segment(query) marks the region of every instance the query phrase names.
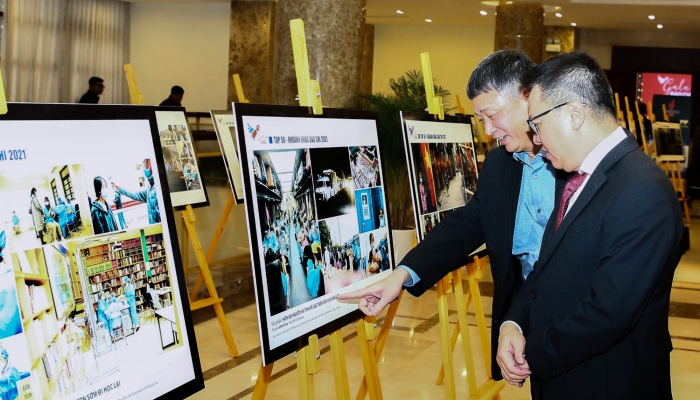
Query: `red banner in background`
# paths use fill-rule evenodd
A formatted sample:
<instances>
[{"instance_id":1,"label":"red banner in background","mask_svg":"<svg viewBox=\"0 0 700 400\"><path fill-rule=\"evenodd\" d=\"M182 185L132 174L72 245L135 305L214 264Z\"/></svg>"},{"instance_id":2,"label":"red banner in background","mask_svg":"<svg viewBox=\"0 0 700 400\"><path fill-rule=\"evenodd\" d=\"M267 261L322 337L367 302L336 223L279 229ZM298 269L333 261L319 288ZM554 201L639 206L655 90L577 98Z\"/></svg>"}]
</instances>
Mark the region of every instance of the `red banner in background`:
<instances>
[{"instance_id":1,"label":"red banner in background","mask_svg":"<svg viewBox=\"0 0 700 400\"><path fill-rule=\"evenodd\" d=\"M692 75L690 74L647 73L639 73L637 82L638 94L644 104L648 104L648 102L653 100L653 95L679 96L691 97Z\"/></svg>"}]
</instances>

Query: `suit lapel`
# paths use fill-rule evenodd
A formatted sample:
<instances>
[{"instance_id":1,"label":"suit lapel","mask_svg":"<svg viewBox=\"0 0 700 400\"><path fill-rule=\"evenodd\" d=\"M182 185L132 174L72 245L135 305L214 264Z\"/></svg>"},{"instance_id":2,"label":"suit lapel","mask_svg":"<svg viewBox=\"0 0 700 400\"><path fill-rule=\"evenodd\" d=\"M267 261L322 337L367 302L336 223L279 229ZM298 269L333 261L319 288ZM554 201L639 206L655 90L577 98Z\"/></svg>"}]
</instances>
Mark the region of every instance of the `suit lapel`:
<instances>
[{"instance_id":1,"label":"suit lapel","mask_svg":"<svg viewBox=\"0 0 700 400\"><path fill-rule=\"evenodd\" d=\"M612 149L601 162L591 176L580 194L565 216L555 234L554 227L556 223L556 217L560 202L561 196L561 191L557 186L557 196L554 209L545 231L539 259L538 260L538 267L535 272L539 272L543 267L561 240L568 228L577 217L592 199L607 179L606 175L609 169L628 153L639 148L635 140L629 136Z\"/></svg>"}]
</instances>

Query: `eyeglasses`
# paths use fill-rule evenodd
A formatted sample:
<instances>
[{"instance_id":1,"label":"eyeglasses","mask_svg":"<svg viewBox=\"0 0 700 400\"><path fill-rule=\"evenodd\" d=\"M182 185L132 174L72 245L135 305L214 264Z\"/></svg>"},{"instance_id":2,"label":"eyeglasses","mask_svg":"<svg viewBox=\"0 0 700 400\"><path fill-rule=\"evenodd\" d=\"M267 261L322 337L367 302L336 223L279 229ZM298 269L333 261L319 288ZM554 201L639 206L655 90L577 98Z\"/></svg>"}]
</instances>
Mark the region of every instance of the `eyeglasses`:
<instances>
[{"instance_id":1,"label":"eyeglasses","mask_svg":"<svg viewBox=\"0 0 700 400\"><path fill-rule=\"evenodd\" d=\"M544 112L533 117L528 119L527 122L529 126L533 131L536 135L539 135L539 130L537 126L533 121L542 117L553 111L558 108L562 107L570 103L572 101L569 101L556 106Z\"/></svg>"}]
</instances>

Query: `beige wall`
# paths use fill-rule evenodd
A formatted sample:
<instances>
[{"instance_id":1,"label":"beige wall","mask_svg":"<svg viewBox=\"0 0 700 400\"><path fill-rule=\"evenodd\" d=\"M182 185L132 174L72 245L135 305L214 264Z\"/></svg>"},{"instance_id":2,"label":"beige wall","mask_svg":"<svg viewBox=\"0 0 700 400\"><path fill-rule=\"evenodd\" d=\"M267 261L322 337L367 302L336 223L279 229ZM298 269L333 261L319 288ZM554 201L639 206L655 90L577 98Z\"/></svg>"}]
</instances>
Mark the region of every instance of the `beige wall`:
<instances>
[{"instance_id":1,"label":"beige wall","mask_svg":"<svg viewBox=\"0 0 700 400\"><path fill-rule=\"evenodd\" d=\"M433 75L439 85L444 87L454 95L459 94L462 103L468 113L474 112L471 103L466 97L466 86L471 72L484 57L493 52L495 28L477 27L437 27L409 26L389 26L375 25L375 41L373 87L373 92L388 91L389 78L397 78L409 70L421 70L420 53L426 51L430 53ZM453 97L452 104L456 107L456 101Z\"/></svg>"},{"instance_id":2,"label":"beige wall","mask_svg":"<svg viewBox=\"0 0 700 400\"><path fill-rule=\"evenodd\" d=\"M183 104L189 111L208 111L212 109L226 109L227 101L230 3L131 3L131 59L139 87L148 104L158 104L168 97L171 86L180 85L185 89Z\"/></svg>"},{"instance_id":3,"label":"beige wall","mask_svg":"<svg viewBox=\"0 0 700 400\"><path fill-rule=\"evenodd\" d=\"M618 46L660 47L675 48L700 48L700 33L692 32L669 31L664 29L658 30L620 30L598 29L580 29L579 34L579 49L585 51L595 58L603 69L611 69L611 62L612 46Z\"/></svg>"}]
</instances>

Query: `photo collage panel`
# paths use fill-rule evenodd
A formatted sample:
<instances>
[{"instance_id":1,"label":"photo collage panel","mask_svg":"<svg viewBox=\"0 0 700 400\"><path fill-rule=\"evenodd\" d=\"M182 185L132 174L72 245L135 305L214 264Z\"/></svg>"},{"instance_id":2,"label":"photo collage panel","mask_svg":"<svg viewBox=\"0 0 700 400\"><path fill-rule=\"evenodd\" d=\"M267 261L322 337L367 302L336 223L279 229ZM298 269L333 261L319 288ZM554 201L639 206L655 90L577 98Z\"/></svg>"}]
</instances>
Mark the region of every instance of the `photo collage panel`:
<instances>
[{"instance_id":1,"label":"photo collage panel","mask_svg":"<svg viewBox=\"0 0 700 400\"><path fill-rule=\"evenodd\" d=\"M164 158L169 188L171 193L196 190L202 190L201 177L199 173L194 151L193 145L187 125L167 125L167 129L160 131L160 140Z\"/></svg>"},{"instance_id":2,"label":"photo collage panel","mask_svg":"<svg viewBox=\"0 0 700 400\"><path fill-rule=\"evenodd\" d=\"M414 143L409 144L414 164L413 175L418 201L416 205L418 211L420 228L423 237L450 212L455 209L466 205L475 194L477 181L477 165L473 143L466 142L456 143Z\"/></svg>"},{"instance_id":3,"label":"photo collage panel","mask_svg":"<svg viewBox=\"0 0 700 400\"><path fill-rule=\"evenodd\" d=\"M262 151L253 151L252 167L255 183L263 255L271 315L300 306L314 299L333 292L390 268L388 228L385 220L386 206L383 194L376 145L351 147L308 148Z\"/></svg>"}]
</instances>

